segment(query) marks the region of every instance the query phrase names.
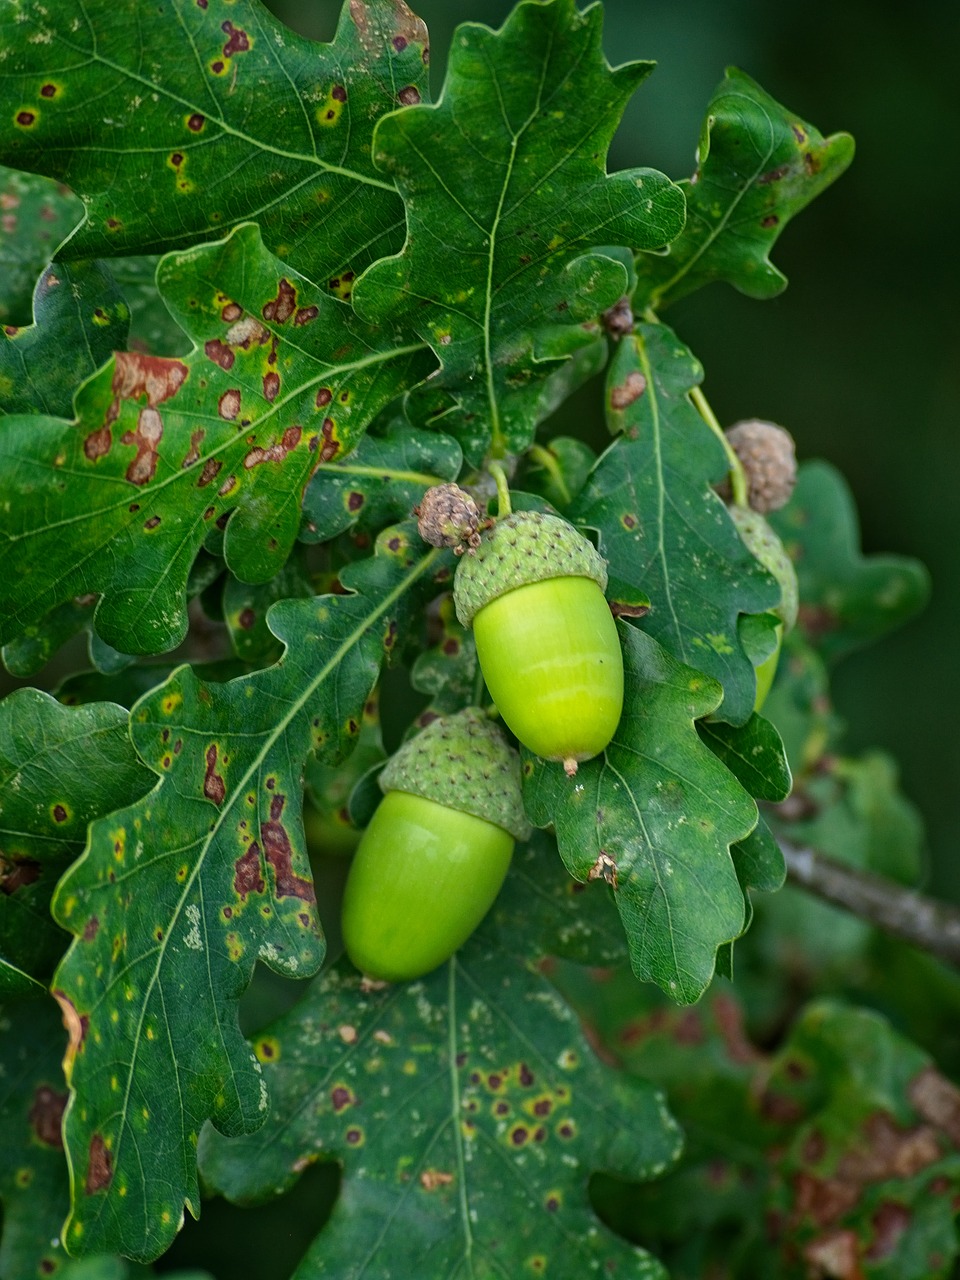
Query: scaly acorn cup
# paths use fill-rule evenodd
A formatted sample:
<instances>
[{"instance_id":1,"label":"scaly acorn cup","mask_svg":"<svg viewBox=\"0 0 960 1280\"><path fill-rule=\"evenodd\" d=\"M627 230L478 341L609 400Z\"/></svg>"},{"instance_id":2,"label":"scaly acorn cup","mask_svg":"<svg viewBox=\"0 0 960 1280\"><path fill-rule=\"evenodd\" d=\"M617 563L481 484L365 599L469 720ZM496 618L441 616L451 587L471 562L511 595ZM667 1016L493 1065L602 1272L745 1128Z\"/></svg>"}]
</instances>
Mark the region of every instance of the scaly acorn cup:
<instances>
[{"instance_id":1,"label":"scaly acorn cup","mask_svg":"<svg viewBox=\"0 0 960 1280\"><path fill-rule=\"evenodd\" d=\"M605 563L588 539L561 518L536 512L518 512L504 516L482 535L479 547L459 562L453 596L458 618L464 626L472 625L484 680L502 718L523 745L546 760L562 761L569 777L577 771L577 763L597 755L610 742L621 716L623 697L623 663L617 627L603 594L607 580Z\"/></svg>"},{"instance_id":2,"label":"scaly acorn cup","mask_svg":"<svg viewBox=\"0 0 960 1280\"><path fill-rule=\"evenodd\" d=\"M519 757L492 722L476 707L436 720L395 754L379 776L384 795L358 846L345 887L342 910L342 933L347 954L358 969L375 980L404 981L422 976L448 959L472 934L496 898L508 868L515 841L527 839L531 833L522 806Z\"/></svg>"},{"instance_id":3,"label":"scaly acorn cup","mask_svg":"<svg viewBox=\"0 0 960 1280\"><path fill-rule=\"evenodd\" d=\"M777 581L781 590L781 602L771 611L779 620L774 651L756 668L756 689L754 712L760 712L773 682L777 668L784 630L790 631L796 623L799 604L798 582L795 569L780 539L762 515L752 509L732 505L727 509L746 546Z\"/></svg>"}]
</instances>

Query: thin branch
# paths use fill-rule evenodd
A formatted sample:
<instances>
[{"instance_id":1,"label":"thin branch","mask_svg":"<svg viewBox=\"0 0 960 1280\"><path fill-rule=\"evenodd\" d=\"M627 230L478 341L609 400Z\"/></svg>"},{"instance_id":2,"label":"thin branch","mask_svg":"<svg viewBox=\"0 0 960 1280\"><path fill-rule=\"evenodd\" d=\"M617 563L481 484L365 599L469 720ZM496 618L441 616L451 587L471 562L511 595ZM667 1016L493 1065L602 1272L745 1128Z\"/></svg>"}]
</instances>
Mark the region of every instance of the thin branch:
<instances>
[{"instance_id":1,"label":"thin branch","mask_svg":"<svg viewBox=\"0 0 960 1280\"><path fill-rule=\"evenodd\" d=\"M801 848L781 839L780 844L787 867L788 881L820 898L845 909L883 930L924 950L956 968L960 968L960 909L905 888L893 881L874 873L856 869L809 848Z\"/></svg>"}]
</instances>

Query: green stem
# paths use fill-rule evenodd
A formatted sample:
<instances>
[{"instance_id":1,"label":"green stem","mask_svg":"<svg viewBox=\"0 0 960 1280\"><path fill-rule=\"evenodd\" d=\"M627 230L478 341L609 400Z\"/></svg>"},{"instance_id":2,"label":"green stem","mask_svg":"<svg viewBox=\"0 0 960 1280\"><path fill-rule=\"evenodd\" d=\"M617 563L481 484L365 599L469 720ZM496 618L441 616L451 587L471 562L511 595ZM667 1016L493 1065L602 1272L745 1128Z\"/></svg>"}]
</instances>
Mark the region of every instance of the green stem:
<instances>
[{"instance_id":1,"label":"green stem","mask_svg":"<svg viewBox=\"0 0 960 1280\"><path fill-rule=\"evenodd\" d=\"M734 503L740 507L748 507L748 486L742 463L730 444L700 387L696 386L690 390L690 398L704 420L722 444L727 458Z\"/></svg>"},{"instance_id":2,"label":"green stem","mask_svg":"<svg viewBox=\"0 0 960 1280\"><path fill-rule=\"evenodd\" d=\"M568 505L572 501L572 496L566 483L560 466L554 454L548 449L538 444L533 444L529 450L529 456L547 471L560 493L564 506Z\"/></svg>"},{"instance_id":3,"label":"green stem","mask_svg":"<svg viewBox=\"0 0 960 1280\"><path fill-rule=\"evenodd\" d=\"M512 509L507 478L503 468L497 461L491 461L488 465L489 472L496 482L498 502L498 518L503 518L511 514Z\"/></svg>"}]
</instances>

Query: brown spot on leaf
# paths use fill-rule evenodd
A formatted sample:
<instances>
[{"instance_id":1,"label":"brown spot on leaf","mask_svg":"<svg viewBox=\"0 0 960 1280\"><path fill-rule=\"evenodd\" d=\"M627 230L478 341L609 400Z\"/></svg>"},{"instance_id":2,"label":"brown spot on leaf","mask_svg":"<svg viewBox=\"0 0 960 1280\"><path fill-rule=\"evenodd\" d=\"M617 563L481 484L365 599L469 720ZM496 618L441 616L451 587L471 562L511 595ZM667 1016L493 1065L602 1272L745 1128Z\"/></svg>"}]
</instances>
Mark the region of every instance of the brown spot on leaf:
<instances>
[{"instance_id":1,"label":"brown spot on leaf","mask_svg":"<svg viewBox=\"0 0 960 1280\"><path fill-rule=\"evenodd\" d=\"M189 118L187 122L188 128L194 132L198 132L203 129L205 122L205 117L199 113L194 113Z\"/></svg>"},{"instance_id":2,"label":"brown spot on leaf","mask_svg":"<svg viewBox=\"0 0 960 1280\"><path fill-rule=\"evenodd\" d=\"M336 438L334 422L329 418L325 418L322 425L321 432L324 443L320 452L319 463L330 461L336 457L340 450L340 441Z\"/></svg>"},{"instance_id":3,"label":"brown spot on leaf","mask_svg":"<svg viewBox=\"0 0 960 1280\"><path fill-rule=\"evenodd\" d=\"M229 370L235 362L235 353L230 347L218 339L211 339L204 344L204 351L206 356L224 370Z\"/></svg>"},{"instance_id":4,"label":"brown spot on leaf","mask_svg":"<svg viewBox=\"0 0 960 1280\"><path fill-rule=\"evenodd\" d=\"M92 431L83 442L83 451L91 462L96 462L97 458L105 457L110 451L110 445L114 443L114 439L110 432L109 426L101 426L100 431Z\"/></svg>"},{"instance_id":5,"label":"brown spot on leaf","mask_svg":"<svg viewBox=\"0 0 960 1280\"><path fill-rule=\"evenodd\" d=\"M433 1192L441 1187L449 1185L453 1183L454 1177L452 1173L440 1171L432 1169L426 1169L420 1175L420 1183L424 1190L428 1192Z\"/></svg>"},{"instance_id":6,"label":"brown spot on leaf","mask_svg":"<svg viewBox=\"0 0 960 1280\"><path fill-rule=\"evenodd\" d=\"M763 1057L748 1038L744 1030L742 1010L738 1003L729 996L721 994L715 997L712 1009L715 1022L724 1042L725 1047L731 1061L737 1064L748 1065L757 1062Z\"/></svg>"},{"instance_id":7,"label":"brown spot on leaf","mask_svg":"<svg viewBox=\"0 0 960 1280\"><path fill-rule=\"evenodd\" d=\"M954 1146L960 1147L960 1090L932 1066L920 1072L910 1083L908 1093L911 1102L920 1116L944 1132Z\"/></svg>"},{"instance_id":8,"label":"brown spot on leaf","mask_svg":"<svg viewBox=\"0 0 960 1280\"><path fill-rule=\"evenodd\" d=\"M142 394L146 396L148 406L154 408L177 393L188 375L188 367L180 360L145 355L137 352L118 352L115 356L115 363L112 385L113 394L118 399L138 399Z\"/></svg>"},{"instance_id":9,"label":"brown spot on leaf","mask_svg":"<svg viewBox=\"0 0 960 1280\"><path fill-rule=\"evenodd\" d=\"M894 1253L902 1237L909 1227L912 1217L910 1210L904 1205L894 1201L883 1201L872 1216L871 1222L873 1227L874 1237L866 1252L866 1257L872 1260L887 1258Z\"/></svg>"},{"instance_id":10,"label":"brown spot on leaf","mask_svg":"<svg viewBox=\"0 0 960 1280\"><path fill-rule=\"evenodd\" d=\"M41 86L40 93L41 96L49 99L55 98L57 91L57 86L51 83L46 83Z\"/></svg>"},{"instance_id":11,"label":"brown spot on leaf","mask_svg":"<svg viewBox=\"0 0 960 1280\"><path fill-rule=\"evenodd\" d=\"M248 35L243 29L234 27L231 21L227 20L221 24L221 30L229 37L222 50L224 57L230 58L239 53L245 52L250 49L250 43Z\"/></svg>"},{"instance_id":12,"label":"brown spot on leaf","mask_svg":"<svg viewBox=\"0 0 960 1280\"><path fill-rule=\"evenodd\" d=\"M313 904L316 900L313 882L296 874L292 864L292 849L287 831L280 821L286 797L280 793L271 798L270 819L262 824L261 833L267 862L272 866L275 874L277 897L294 896Z\"/></svg>"},{"instance_id":13,"label":"brown spot on leaf","mask_svg":"<svg viewBox=\"0 0 960 1280\"><path fill-rule=\"evenodd\" d=\"M197 487L204 487L210 483L215 479L222 467L222 462L215 459L210 459L204 465L197 483Z\"/></svg>"},{"instance_id":14,"label":"brown spot on leaf","mask_svg":"<svg viewBox=\"0 0 960 1280\"><path fill-rule=\"evenodd\" d=\"M84 1188L87 1195L93 1194L109 1187L113 1179L112 1157L101 1134L95 1133L91 1138L87 1173Z\"/></svg>"},{"instance_id":15,"label":"brown spot on leaf","mask_svg":"<svg viewBox=\"0 0 960 1280\"><path fill-rule=\"evenodd\" d=\"M221 310L221 318L224 322L232 324L240 319L243 314L242 306L233 301L225 303ZM228 341L232 341L230 333L227 334Z\"/></svg>"},{"instance_id":16,"label":"brown spot on leaf","mask_svg":"<svg viewBox=\"0 0 960 1280\"><path fill-rule=\"evenodd\" d=\"M300 326L304 325L315 319L319 313L319 308L314 305L298 308L294 317L294 326Z\"/></svg>"},{"instance_id":17,"label":"brown spot on leaf","mask_svg":"<svg viewBox=\"0 0 960 1280\"><path fill-rule=\"evenodd\" d=\"M775 214L771 214L762 218L760 224L762 228L767 229L777 226L779 223L779 216Z\"/></svg>"},{"instance_id":18,"label":"brown spot on leaf","mask_svg":"<svg viewBox=\"0 0 960 1280\"><path fill-rule=\"evenodd\" d=\"M397 95L398 100L404 105L415 105L421 103L421 96L418 90L415 86L409 85L399 91Z\"/></svg>"},{"instance_id":19,"label":"brown spot on leaf","mask_svg":"<svg viewBox=\"0 0 960 1280\"><path fill-rule=\"evenodd\" d=\"M628 376L624 383L612 388L610 394L610 403L612 408L616 410L623 410L638 399L644 393L646 386L646 378L637 371L632 371Z\"/></svg>"},{"instance_id":20,"label":"brown spot on leaf","mask_svg":"<svg viewBox=\"0 0 960 1280\"><path fill-rule=\"evenodd\" d=\"M199 428L191 434L190 448L185 456L181 465L183 470L195 464L200 459L199 447L205 436L205 429Z\"/></svg>"},{"instance_id":21,"label":"brown spot on leaf","mask_svg":"<svg viewBox=\"0 0 960 1280\"><path fill-rule=\"evenodd\" d=\"M396 52L401 52L406 48L408 43L407 39L403 36L398 35L392 39L392 44Z\"/></svg>"},{"instance_id":22,"label":"brown spot on leaf","mask_svg":"<svg viewBox=\"0 0 960 1280\"><path fill-rule=\"evenodd\" d=\"M767 172L756 179L756 185L766 185L778 181L790 173L791 166L788 164L784 164Z\"/></svg>"},{"instance_id":23,"label":"brown spot on leaf","mask_svg":"<svg viewBox=\"0 0 960 1280\"><path fill-rule=\"evenodd\" d=\"M251 608L247 607L242 610L238 617L238 624L241 629L248 630L254 626L256 619L256 612Z\"/></svg>"},{"instance_id":24,"label":"brown spot on leaf","mask_svg":"<svg viewBox=\"0 0 960 1280\"><path fill-rule=\"evenodd\" d=\"M35 123L36 117L35 113L27 110L23 110L16 114L16 123L22 127L30 127Z\"/></svg>"},{"instance_id":25,"label":"brown spot on leaf","mask_svg":"<svg viewBox=\"0 0 960 1280\"><path fill-rule=\"evenodd\" d=\"M82 936L82 941L90 941L94 940L98 933L100 923L98 917L94 915L90 917L84 928Z\"/></svg>"},{"instance_id":26,"label":"brown spot on leaf","mask_svg":"<svg viewBox=\"0 0 960 1280\"><path fill-rule=\"evenodd\" d=\"M278 394L280 389L280 379L278 374L274 371L270 371L263 376L262 382L263 388L263 393L268 402L272 402Z\"/></svg>"},{"instance_id":27,"label":"brown spot on leaf","mask_svg":"<svg viewBox=\"0 0 960 1280\"><path fill-rule=\"evenodd\" d=\"M818 1270L809 1274L825 1277L829 1277L833 1280L864 1280L864 1274L860 1266L858 1244L856 1233L851 1230L837 1230L825 1234L810 1242L803 1250L804 1259Z\"/></svg>"},{"instance_id":28,"label":"brown spot on leaf","mask_svg":"<svg viewBox=\"0 0 960 1280\"><path fill-rule=\"evenodd\" d=\"M46 1085L41 1085L36 1088L29 1114L29 1121L37 1140L43 1145L62 1150L61 1124L68 1097L67 1092L61 1093Z\"/></svg>"},{"instance_id":29,"label":"brown spot on leaf","mask_svg":"<svg viewBox=\"0 0 960 1280\"><path fill-rule=\"evenodd\" d=\"M355 1096L348 1087L341 1085L336 1085L331 1092L331 1101L334 1111L338 1113L350 1105L354 1104L356 1100Z\"/></svg>"},{"instance_id":30,"label":"brown spot on leaf","mask_svg":"<svg viewBox=\"0 0 960 1280\"><path fill-rule=\"evenodd\" d=\"M136 455L127 468L126 476L129 481L137 485L147 484L155 475L158 459L158 446L163 434L163 424L161 416L155 408L149 406L142 408L138 416L136 430L132 432L128 431L120 438L123 444L136 446Z\"/></svg>"},{"instance_id":31,"label":"brown spot on leaf","mask_svg":"<svg viewBox=\"0 0 960 1280\"><path fill-rule=\"evenodd\" d=\"M52 812L54 820L58 823L64 822L67 820L69 815L67 810L63 805L58 803L53 808Z\"/></svg>"},{"instance_id":32,"label":"brown spot on leaf","mask_svg":"<svg viewBox=\"0 0 960 1280\"><path fill-rule=\"evenodd\" d=\"M241 394L239 389L231 388L226 391L219 397L218 406L219 416L228 421L234 421L240 413L241 405Z\"/></svg>"},{"instance_id":33,"label":"brown spot on leaf","mask_svg":"<svg viewBox=\"0 0 960 1280\"><path fill-rule=\"evenodd\" d=\"M216 767L218 759L218 749L216 744L212 742L205 753L206 768L203 786L204 795L218 805L222 804L226 794L226 789L223 777L216 772Z\"/></svg>"},{"instance_id":34,"label":"brown spot on leaf","mask_svg":"<svg viewBox=\"0 0 960 1280\"><path fill-rule=\"evenodd\" d=\"M35 882L40 877L41 865L38 861L29 858L7 859L0 856L0 893L6 896L11 896L20 889Z\"/></svg>"},{"instance_id":35,"label":"brown spot on leaf","mask_svg":"<svg viewBox=\"0 0 960 1280\"><path fill-rule=\"evenodd\" d=\"M161 522L161 517L155 514L146 520L143 527L148 530L151 530L157 527Z\"/></svg>"},{"instance_id":36,"label":"brown spot on leaf","mask_svg":"<svg viewBox=\"0 0 960 1280\"><path fill-rule=\"evenodd\" d=\"M351 491L348 495L347 504L348 510L352 512L359 511L365 502L365 498L362 493L355 491Z\"/></svg>"},{"instance_id":37,"label":"brown spot on leaf","mask_svg":"<svg viewBox=\"0 0 960 1280\"><path fill-rule=\"evenodd\" d=\"M332 401L332 393L329 388L323 387L317 391L315 402L318 408L324 407Z\"/></svg>"},{"instance_id":38,"label":"brown spot on leaf","mask_svg":"<svg viewBox=\"0 0 960 1280\"><path fill-rule=\"evenodd\" d=\"M841 1217L856 1204L860 1197L861 1189L856 1183L837 1178L819 1178L802 1170L794 1178L795 1213L801 1218L807 1218L820 1228L830 1225Z\"/></svg>"},{"instance_id":39,"label":"brown spot on leaf","mask_svg":"<svg viewBox=\"0 0 960 1280\"><path fill-rule=\"evenodd\" d=\"M266 885L261 872L260 852L258 844L254 841L235 863L234 891L244 900L249 893L262 894Z\"/></svg>"},{"instance_id":40,"label":"brown spot on leaf","mask_svg":"<svg viewBox=\"0 0 960 1280\"><path fill-rule=\"evenodd\" d=\"M293 285L284 277L278 283L278 289L276 297L267 302L262 309L263 318L281 325L296 311L296 291Z\"/></svg>"},{"instance_id":41,"label":"brown spot on leaf","mask_svg":"<svg viewBox=\"0 0 960 1280\"><path fill-rule=\"evenodd\" d=\"M286 457L298 444L302 435L302 430L299 425L295 425L285 430L280 441L265 449L258 447L251 450L244 459L244 467L249 470L260 464L270 462L282 462Z\"/></svg>"},{"instance_id":42,"label":"brown spot on leaf","mask_svg":"<svg viewBox=\"0 0 960 1280\"><path fill-rule=\"evenodd\" d=\"M939 1159L941 1152L934 1129L926 1125L909 1128L901 1128L887 1112L876 1111L869 1116L864 1126L864 1141L845 1153L839 1163L837 1172L840 1177L860 1182L877 1181L889 1178L908 1178Z\"/></svg>"}]
</instances>

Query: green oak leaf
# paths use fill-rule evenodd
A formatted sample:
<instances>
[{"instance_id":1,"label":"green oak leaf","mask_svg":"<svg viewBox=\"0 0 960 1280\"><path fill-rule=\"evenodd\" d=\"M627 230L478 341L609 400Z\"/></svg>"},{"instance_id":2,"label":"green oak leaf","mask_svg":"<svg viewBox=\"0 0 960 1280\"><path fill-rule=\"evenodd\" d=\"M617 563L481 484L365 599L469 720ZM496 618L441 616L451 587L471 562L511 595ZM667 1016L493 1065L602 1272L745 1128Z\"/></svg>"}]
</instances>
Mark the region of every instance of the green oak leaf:
<instances>
[{"instance_id":1,"label":"green oak leaf","mask_svg":"<svg viewBox=\"0 0 960 1280\"><path fill-rule=\"evenodd\" d=\"M752 888L765 893L774 893L782 888L786 878L786 867L782 851L762 813L756 827L746 838L735 843L730 850L741 886L745 889Z\"/></svg>"},{"instance_id":2,"label":"green oak leaf","mask_svg":"<svg viewBox=\"0 0 960 1280\"><path fill-rule=\"evenodd\" d=\"M304 809L305 831L308 851L312 859L317 856L340 856L352 854L359 842L361 833L352 812L351 797L355 787L361 780L378 771L387 760L382 738L378 691L374 690L364 705L356 745L347 760L336 765L327 764L315 754L308 755L304 769L304 784L309 803ZM377 800L382 795L377 788Z\"/></svg>"},{"instance_id":3,"label":"green oak leaf","mask_svg":"<svg viewBox=\"0 0 960 1280\"><path fill-rule=\"evenodd\" d=\"M536 444L528 454L523 477L523 486L546 499L558 512L563 513L569 509L584 486L596 461L596 454L590 446L577 438L558 436L541 446Z\"/></svg>"},{"instance_id":4,"label":"green oak leaf","mask_svg":"<svg viewBox=\"0 0 960 1280\"><path fill-rule=\"evenodd\" d=\"M654 1089L610 1070L596 1059L570 1011L544 976L518 954L561 902L543 901L565 877L547 841L513 870L491 915L459 953L423 980L372 991L344 961L315 983L297 1007L254 1037L272 1100L270 1120L260 1136L224 1140L207 1126L199 1143L204 1182L241 1204L270 1198L288 1188L306 1165L317 1159L341 1161L344 1177L335 1210L294 1274L300 1280L326 1273L348 1280L359 1277L415 1276L428 1280L464 1274L487 1278L543 1274L569 1280L587 1274L665 1279L659 1263L602 1228L590 1209L587 1180L598 1167L637 1180L659 1175L676 1158L680 1137ZM566 895L567 915L572 920L580 903Z\"/></svg>"},{"instance_id":5,"label":"green oak leaf","mask_svg":"<svg viewBox=\"0 0 960 1280\"><path fill-rule=\"evenodd\" d=\"M124 653L153 653L175 648L186 632L185 595L190 570L206 538L226 526L222 547L228 566L246 582L268 581L285 563L298 532L303 491L318 466L352 447L384 404L428 373L433 361L422 344L399 345L395 329L374 330L358 321L348 304L320 292L263 248L257 226L247 224L222 241L166 257L158 278L165 300L195 344L183 360L120 352L76 396L76 423L38 415L7 417L0 432L0 543L10 570L3 576L0 642L7 642L70 597L98 593L95 624L100 637Z\"/></svg>"},{"instance_id":6,"label":"green oak leaf","mask_svg":"<svg viewBox=\"0 0 960 1280\"><path fill-rule=\"evenodd\" d=\"M165 1251L177 1231L184 1205L199 1213L194 1140L208 1116L226 1133L250 1132L266 1120L269 1104L259 1065L239 1031L236 1006L258 959L288 977L315 973L325 955L301 824L303 760L314 749L331 762L347 754L357 737L362 709L378 674L384 651L394 647L444 554L426 551L409 525L385 532L375 555L343 572L344 594L281 602L270 613L271 628L288 647L277 665L224 684L205 683L190 667L181 667L131 708L129 729L138 753L159 778L147 797L92 824L86 852L60 882L54 902L54 917L76 936L53 981L72 1033L67 1078L74 1092L64 1128L74 1200L64 1237L73 1254L112 1250L146 1261Z\"/></svg>"},{"instance_id":7,"label":"green oak leaf","mask_svg":"<svg viewBox=\"0 0 960 1280\"><path fill-rule=\"evenodd\" d=\"M221 235L243 221L256 220L271 251L297 262L302 273L339 296L349 295L351 281L369 262L399 247L404 211L394 187L375 172L369 151L376 118L404 103L427 97L426 29L401 0L372 0L345 5L334 41L326 46L298 37L253 0L239 0L228 8L185 0L147 7L134 0L59 0L55 7L33 0L0 8L6 99L12 106L0 124L0 157L21 168L49 174L66 182L83 200L87 217L62 252L73 258L161 252ZM78 112L78 105L95 95L96 112Z\"/></svg>"},{"instance_id":8,"label":"green oak leaf","mask_svg":"<svg viewBox=\"0 0 960 1280\"><path fill-rule=\"evenodd\" d=\"M59 684L56 691L57 700L68 706L84 705L93 701L101 701L110 693L112 700L129 709L143 695L164 683L181 663L161 662L136 663L120 672L108 675L94 670L81 671L68 677ZM193 663L193 669L200 679L207 683L223 683L249 672L248 665L236 659L221 659L203 663Z\"/></svg>"},{"instance_id":9,"label":"green oak leaf","mask_svg":"<svg viewBox=\"0 0 960 1280\"><path fill-rule=\"evenodd\" d=\"M782 802L790 793L792 780L782 741L776 727L761 715L754 713L744 726L733 726L721 721L705 720L697 722L697 730L701 738L751 795L757 799L772 802Z\"/></svg>"},{"instance_id":10,"label":"green oak leaf","mask_svg":"<svg viewBox=\"0 0 960 1280\"><path fill-rule=\"evenodd\" d=\"M61 1064L66 1037L55 1001L45 998L27 1003L0 1006L0 1202L2 1206L2 1233L0 1237L0 1275L15 1280L41 1280L55 1273L59 1276L68 1257L58 1239L69 1201L69 1184L61 1137L61 1119L68 1099Z\"/></svg>"},{"instance_id":11,"label":"green oak leaf","mask_svg":"<svg viewBox=\"0 0 960 1280\"><path fill-rule=\"evenodd\" d=\"M659 1181L642 1186L601 1178L595 1192L612 1226L655 1248L674 1277L695 1280L714 1273L735 1280L823 1275L946 1280L958 1251L955 1212L960 1091L935 1068L929 1057L875 1012L822 1000L804 1007L772 1057L760 1052L746 1034L743 1009L730 991L712 991L696 1009L675 1011L651 988L638 987L627 972L604 973L602 982L583 969L564 964L553 979L589 1026L592 1038L621 1069L663 1088L689 1139L681 1161ZM843 1271L829 1263L842 1259Z\"/></svg>"},{"instance_id":12,"label":"green oak leaf","mask_svg":"<svg viewBox=\"0 0 960 1280\"><path fill-rule=\"evenodd\" d=\"M838 743L843 727L832 706L829 689L829 674L822 657L811 645L802 630L798 628L784 636L782 652L775 681L764 707L764 715L775 724L783 742L791 769L795 779L815 768L824 754Z\"/></svg>"},{"instance_id":13,"label":"green oak leaf","mask_svg":"<svg viewBox=\"0 0 960 1280\"><path fill-rule=\"evenodd\" d=\"M723 505L711 488L727 470L723 448L690 401L689 392L702 380L702 367L669 329L659 324L642 324L621 340L609 370L607 398L611 429L622 433L600 458L569 514L578 523L597 530L611 576L648 595L651 607L640 624L678 659L705 672L723 684L722 717L734 724L744 723L752 713L756 684L754 667L738 633L738 614L762 612L776 605L780 589L745 547Z\"/></svg>"},{"instance_id":14,"label":"green oak leaf","mask_svg":"<svg viewBox=\"0 0 960 1280\"><path fill-rule=\"evenodd\" d=\"M792 779L783 744L777 729L770 721L755 713L744 726L735 727L720 721L707 719L697 722L697 730L701 739L755 799L773 803L781 802L791 793ZM744 890L752 888L765 892L774 892L784 885L786 874L784 857L762 814L755 828L742 840L733 845L731 851L738 877Z\"/></svg>"},{"instance_id":15,"label":"green oak leaf","mask_svg":"<svg viewBox=\"0 0 960 1280\"><path fill-rule=\"evenodd\" d=\"M368 268L353 292L360 313L377 320L401 311L442 359L443 369L425 390L420 412L436 414L440 425L460 442L469 461L478 463L492 444L494 453L522 451L531 443L535 426L556 401L542 381L583 349L604 347L596 317L623 294L628 277L622 264L592 247L608 241L654 249L674 238L683 224L683 199L677 187L657 172L641 168L607 176L603 162L626 101L651 70L650 63L630 63L611 71L601 51L601 6L578 12L573 0L518 4L499 32L473 23L457 28L441 101L383 117L374 136L374 159L402 192L407 205L407 240L402 253ZM591 355L583 374L597 366Z\"/></svg>"},{"instance_id":16,"label":"green oak leaf","mask_svg":"<svg viewBox=\"0 0 960 1280\"><path fill-rule=\"evenodd\" d=\"M317 594L302 557L295 551L279 573L265 583L247 584L232 574L228 574L222 589L222 605L223 619L228 629L233 651L240 660L255 666L265 666L277 660L282 652L282 646L267 624L267 612L276 601L294 598L304 599Z\"/></svg>"},{"instance_id":17,"label":"green oak leaf","mask_svg":"<svg viewBox=\"0 0 960 1280\"><path fill-rule=\"evenodd\" d=\"M316 473L304 494L302 540L322 543L351 528L376 532L385 525L408 517L428 487L456 480L464 460L458 443L441 433L414 427L403 416L390 419L382 431L370 430L347 457L333 459Z\"/></svg>"},{"instance_id":18,"label":"green oak leaf","mask_svg":"<svg viewBox=\"0 0 960 1280\"><path fill-rule=\"evenodd\" d=\"M476 702L477 696L478 661L472 629L464 629L457 619L451 594L442 597L436 611L436 625L440 633L435 645L417 656L411 669L411 683L416 690L430 697L428 705L421 714L419 725L423 728L432 718L457 712Z\"/></svg>"},{"instance_id":19,"label":"green oak leaf","mask_svg":"<svg viewBox=\"0 0 960 1280\"><path fill-rule=\"evenodd\" d=\"M798 621L802 631L829 664L863 646L869 644L915 615L926 604L930 589L929 573L918 560L898 555L863 555L860 549L859 527L854 500L844 479L831 464L820 460L805 463L799 467L797 485L788 506L770 515L770 522L781 538L796 566L802 603Z\"/></svg>"},{"instance_id":20,"label":"green oak leaf","mask_svg":"<svg viewBox=\"0 0 960 1280\"><path fill-rule=\"evenodd\" d=\"M67 708L48 695L32 688L14 691L0 702L0 995L18 990L35 995L43 993L16 977L16 973L46 983L69 940L50 918L49 903L57 880L83 849L89 822L129 803L148 789L152 776L138 761L127 733L127 717L122 708L106 701L79 708Z\"/></svg>"},{"instance_id":21,"label":"green oak leaf","mask_svg":"<svg viewBox=\"0 0 960 1280\"><path fill-rule=\"evenodd\" d=\"M152 255L120 258L112 258L109 263L110 272L122 294L130 313L129 348L147 354L170 356L189 354L191 343L165 305L158 289L156 278L160 258Z\"/></svg>"},{"instance_id":22,"label":"green oak leaf","mask_svg":"<svg viewBox=\"0 0 960 1280\"><path fill-rule=\"evenodd\" d=\"M562 857L571 875L581 882L597 877L610 882L627 936L633 970L640 979L656 981L676 1002L689 1003L699 998L713 977L717 947L742 933L745 902L729 849L757 825L757 808L750 796L698 736L693 721L715 710L722 693L714 680L677 662L648 635L621 621L626 689L623 714L614 738L599 758L581 764L573 779L563 769L524 752L523 789L528 816L537 826L555 825Z\"/></svg>"},{"instance_id":23,"label":"green oak leaf","mask_svg":"<svg viewBox=\"0 0 960 1280\"><path fill-rule=\"evenodd\" d=\"M74 392L81 382L103 365L113 351L126 348L129 310L112 276L99 263L83 262L71 265L58 263L45 269L34 290L34 325L18 329L8 326L0 334L0 414L35 413L65 417L71 415Z\"/></svg>"},{"instance_id":24,"label":"green oak leaf","mask_svg":"<svg viewBox=\"0 0 960 1280\"><path fill-rule=\"evenodd\" d=\"M726 281L751 298L766 299L777 295L787 286L787 278L770 262L769 253L788 221L841 175L853 159L854 141L846 132L826 137L775 101L745 73L730 67L710 101L700 140L695 177L680 183L687 200L687 222L681 235L660 254L638 253L636 306L664 307L712 281Z\"/></svg>"},{"instance_id":25,"label":"green oak leaf","mask_svg":"<svg viewBox=\"0 0 960 1280\"><path fill-rule=\"evenodd\" d=\"M63 185L44 178L0 166L0 324L14 326L29 325L32 314L32 302L37 279L53 257L58 247L83 217L83 208L79 200Z\"/></svg>"}]
</instances>

